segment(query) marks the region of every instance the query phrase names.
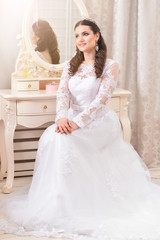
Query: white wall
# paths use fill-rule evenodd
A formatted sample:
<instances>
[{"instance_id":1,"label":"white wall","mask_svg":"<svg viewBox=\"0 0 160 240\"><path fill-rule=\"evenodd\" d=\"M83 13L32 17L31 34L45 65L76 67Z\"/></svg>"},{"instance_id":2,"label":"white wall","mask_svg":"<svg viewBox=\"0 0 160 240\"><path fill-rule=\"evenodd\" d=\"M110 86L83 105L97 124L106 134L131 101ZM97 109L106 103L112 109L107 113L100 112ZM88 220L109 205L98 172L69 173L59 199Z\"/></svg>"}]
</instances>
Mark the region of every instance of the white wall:
<instances>
[{"instance_id":1,"label":"white wall","mask_svg":"<svg viewBox=\"0 0 160 240\"><path fill-rule=\"evenodd\" d=\"M0 0L0 89L9 88L10 88L11 77L11 73L15 71L14 70L16 59L18 55L19 48L17 47L18 42L16 38L17 34L21 33L22 29L22 21L25 8L27 0Z\"/></svg>"}]
</instances>

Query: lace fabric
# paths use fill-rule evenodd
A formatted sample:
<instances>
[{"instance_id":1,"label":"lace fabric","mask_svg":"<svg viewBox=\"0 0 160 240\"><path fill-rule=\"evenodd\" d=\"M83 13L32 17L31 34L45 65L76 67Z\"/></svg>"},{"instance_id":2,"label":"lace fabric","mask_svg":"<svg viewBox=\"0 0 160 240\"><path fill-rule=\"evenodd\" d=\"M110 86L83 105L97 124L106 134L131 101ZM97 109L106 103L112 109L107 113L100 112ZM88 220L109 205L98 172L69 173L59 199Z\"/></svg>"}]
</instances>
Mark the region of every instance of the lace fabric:
<instances>
[{"instance_id":1,"label":"lace fabric","mask_svg":"<svg viewBox=\"0 0 160 240\"><path fill-rule=\"evenodd\" d=\"M116 87L117 83L118 68L118 64L116 63L115 63L107 70L106 68L105 70L102 77L101 78L101 82L99 90L96 97L95 98L86 109L74 118L73 120L78 126L82 128L88 124L97 117L106 105L111 97L113 92Z\"/></svg>"},{"instance_id":2,"label":"lace fabric","mask_svg":"<svg viewBox=\"0 0 160 240\"><path fill-rule=\"evenodd\" d=\"M80 112L77 116L72 119L79 127L83 128L98 116L106 106L106 105L111 97L113 92L116 87L117 83L118 69L118 63L115 62L110 66L109 67L107 61L104 68L104 70L100 79L97 79L97 81L100 80L100 84L98 92L90 103L87 108ZM64 70L62 76L59 89L57 93L57 112L56 121L61 118L66 118L68 117L67 113L69 108L69 103L70 97L72 98L68 87L68 83L71 77L68 72L69 65L68 63ZM95 77L96 78L95 74L94 67L93 65L88 66L84 64L81 64L77 73L76 74L76 78L78 78L82 80L83 81L90 81L87 79Z\"/></svg>"},{"instance_id":3,"label":"lace fabric","mask_svg":"<svg viewBox=\"0 0 160 240\"><path fill-rule=\"evenodd\" d=\"M62 118L66 118L68 117L68 113L69 105L70 95L68 87L68 82L70 78L69 73L69 63L67 62L62 73L60 84L57 92L56 107L56 115L55 122Z\"/></svg>"}]
</instances>

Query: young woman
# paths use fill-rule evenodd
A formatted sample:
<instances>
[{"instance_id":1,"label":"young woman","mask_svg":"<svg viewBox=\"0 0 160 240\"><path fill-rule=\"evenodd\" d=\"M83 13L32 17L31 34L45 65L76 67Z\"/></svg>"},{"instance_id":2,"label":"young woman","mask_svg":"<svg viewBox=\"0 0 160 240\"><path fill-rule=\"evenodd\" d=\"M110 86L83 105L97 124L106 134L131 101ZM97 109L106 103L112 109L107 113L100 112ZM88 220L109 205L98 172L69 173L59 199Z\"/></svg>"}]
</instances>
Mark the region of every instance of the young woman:
<instances>
[{"instance_id":1,"label":"young woman","mask_svg":"<svg viewBox=\"0 0 160 240\"><path fill-rule=\"evenodd\" d=\"M126 240L131 239L133 240L160 239L160 187L151 181L148 169L131 145L123 140L120 123L116 114L113 110L109 110L106 105L111 97L117 83L118 73L118 64L115 60L107 58L106 46L100 31L96 23L88 19L84 19L76 24L75 29L75 34L77 50L76 54L66 65L63 72L57 96L57 108L56 123L46 129L40 139L35 166L34 175L26 201L20 200L16 197L8 204L4 203L3 208L8 216L9 221L1 221L1 228L11 232L17 232L22 235L65 237L76 240L80 239L103 240Z\"/></svg>"},{"instance_id":2,"label":"young woman","mask_svg":"<svg viewBox=\"0 0 160 240\"><path fill-rule=\"evenodd\" d=\"M32 43L37 46L36 47L35 50L42 59L52 64L59 64L60 58L58 47L58 44L56 36L52 28L47 21L41 20L39 20L32 25Z\"/></svg>"}]
</instances>

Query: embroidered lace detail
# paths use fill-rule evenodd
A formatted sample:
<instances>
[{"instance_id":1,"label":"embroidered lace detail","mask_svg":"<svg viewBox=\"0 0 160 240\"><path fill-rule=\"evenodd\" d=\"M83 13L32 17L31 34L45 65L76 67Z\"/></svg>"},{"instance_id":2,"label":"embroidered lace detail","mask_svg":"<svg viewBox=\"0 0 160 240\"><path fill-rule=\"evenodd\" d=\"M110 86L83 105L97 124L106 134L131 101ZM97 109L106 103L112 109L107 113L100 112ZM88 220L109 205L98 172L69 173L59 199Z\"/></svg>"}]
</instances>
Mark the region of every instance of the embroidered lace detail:
<instances>
[{"instance_id":1,"label":"embroidered lace detail","mask_svg":"<svg viewBox=\"0 0 160 240\"><path fill-rule=\"evenodd\" d=\"M70 152L68 153L69 152L64 152L62 157L63 161L63 168L62 172L64 176L68 176L68 175L72 174L73 162L72 164L73 159L71 153ZM72 162L71 160L72 158Z\"/></svg>"},{"instance_id":2,"label":"embroidered lace detail","mask_svg":"<svg viewBox=\"0 0 160 240\"><path fill-rule=\"evenodd\" d=\"M109 67L109 69L105 69L102 75L101 80L101 84L98 93L96 97L85 110L76 116L73 120L79 127L83 127L89 123L98 116L101 111L106 107L106 105L111 97L113 92L116 87L117 83L118 69L118 65L116 62Z\"/></svg>"},{"instance_id":3,"label":"embroidered lace detail","mask_svg":"<svg viewBox=\"0 0 160 240\"><path fill-rule=\"evenodd\" d=\"M158 222L154 228L152 225L153 230L150 231L150 228L149 224L146 224L146 228L140 229L138 225L140 223L135 221L134 220L133 226L128 226L127 222L120 221L116 221L116 219L107 223L108 222L103 222L97 226L93 232L87 234L80 233L77 229L77 231L73 229L73 233L69 233L69 232L62 229L57 230L56 228L52 228L49 226L45 225L41 226L39 225L37 226L32 230L25 229L24 227L17 225L13 226L7 221L3 219L0 219L1 232L2 230L3 232L11 234L15 234L19 236L26 236L44 237L63 238L73 240L159 240L160 232ZM68 223L68 221L66 221L66 226ZM125 228L125 233L124 231Z\"/></svg>"},{"instance_id":4,"label":"embroidered lace detail","mask_svg":"<svg viewBox=\"0 0 160 240\"><path fill-rule=\"evenodd\" d=\"M120 194L119 184L118 183L115 178L114 174L110 173L107 173L105 177L105 183L107 187L110 191L111 192L113 197L116 198L123 199L121 195Z\"/></svg>"},{"instance_id":5,"label":"embroidered lace detail","mask_svg":"<svg viewBox=\"0 0 160 240\"><path fill-rule=\"evenodd\" d=\"M106 114L109 110L106 108L107 109L102 109L102 110L98 116L94 119L93 119L91 123L85 126L87 130L88 129L89 131L89 129L93 129L97 127L101 121L102 124L105 120L106 116Z\"/></svg>"},{"instance_id":6,"label":"embroidered lace detail","mask_svg":"<svg viewBox=\"0 0 160 240\"><path fill-rule=\"evenodd\" d=\"M66 118L68 117L69 101L70 97L70 93L68 87L68 82L71 76L69 74L69 62L67 62L65 67L64 68L61 78L60 84L57 92L56 107L56 115L55 122L62 118Z\"/></svg>"},{"instance_id":7,"label":"embroidered lace detail","mask_svg":"<svg viewBox=\"0 0 160 240\"><path fill-rule=\"evenodd\" d=\"M74 162L76 159L76 157L73 150L71 148L70 150L62 152L59 157L60 158L59 161L61 161L62 165L62 172L63 176L67 177L68 176L72 174Z\"/></svg>"},{"instance_id":8,"label":"embroidered lace detail","mask_svg":"<svg viewBox=\"0 0 160 240\"><path fill-rule=\"evenodd\" d=\"M83 127L85 126L98 116L106 106L106 105L111 97L114 90L117 84L118 69L118 65L115 61L111 66L109 66L107 60L102 75L99 79L101 82L98 93L97 94L95 98L85 110L80 113L75 117L72 119L79 127ZM58 91L57 92L56 114L56 118L55 121L56 121L61 118L67 118L68 116L69 103L71 96L71 94L69 90L68 85L69 80L71 77L69 74L69 62L67 62L67 63L62 74L62 75ZM96 77L95 73L94 64L90 65L81 64L78 70L75 75L76 78L82 80L90 80L87 78L91 78ZM74 96L71 97L74 99Z\"/></svg>"},{"instance_id":9,"label":"embroidered lace detail","mask_svg":"<svg viewBox=\"0 0 160 240\"><path fill-rule=\"evenodd\" d=\"M75 75L77 75L75 76L81 79L81 80L85 79L89 77L94 77L96 76L94 66L94 64L89 65L81 64L79 67L79 68Z\"/></svg>"}]
</instances>

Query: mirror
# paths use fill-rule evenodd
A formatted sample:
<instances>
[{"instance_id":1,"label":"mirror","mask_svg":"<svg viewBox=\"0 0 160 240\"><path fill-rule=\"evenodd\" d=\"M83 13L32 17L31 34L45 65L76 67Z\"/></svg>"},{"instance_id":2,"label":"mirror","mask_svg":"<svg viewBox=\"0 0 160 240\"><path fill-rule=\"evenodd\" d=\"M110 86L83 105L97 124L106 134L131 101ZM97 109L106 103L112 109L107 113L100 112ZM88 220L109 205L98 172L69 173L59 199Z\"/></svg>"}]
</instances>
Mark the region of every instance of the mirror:
<instances>
[{"instance_id":1,"label":"mirror","mask_svg":"<svg viewBox=\"0 0 160 240\"><path fill-rule=\"evenodd\" d=\"M59 64L60 62L60 53L57 38L56 34L49 22L45 20L40 19L38 20L32 24L31 35L31 41L35 51L43 60L51 64Z\"/></svg>"},{"instance_id":2,"label":"mirror","mask_svg":"<svg viewBox=\"0 0 160 240\"><path fill-rule=\"evenodd\" d=\"M52 39L48 45L53 45L52 41L56 44L55 38L57 39L60 58L60 63L64 63L64 62L72 57L75 51L74 36L74 26L78 20L82 19L82 15L80 9L79 1L69 0L52 0L54 1L46 0L47 1L42 0L38 0L34 2L30 16L29 27L29 34L31 37L31 31L33 31L33 25L36 32L44 38L43 31L45 35L45 41L48 42L48 39ZM51 50L57 55L56 46L53 46ZM39 56L45 59L42 52L38 52ZM53 57L54 62L58 61L58 57L55 58ZM45 20L47 22L44 22L41 20ZM34 48L31 38L30 39ZM39 43L41 40L39 38ZM37 21L40 19L41 21Z\"/></svg>"},{"instance_id":3,"label":"mirror","mask_svg":"<svg viewBox=\"0 0 160 240\"><path fill-rule=\"evenodd\" d=\"M36 59L40 65L46 67L47 69L53 67L53 65L42 59L43 57L42 55L35 52L35 47L32 42L31 35L33 23L37 22L39 19L47 21L51 27L55 34L57 39L60 58L60 65L64 63L67 59L68 60L74 55L75 51L74 27L76 22L83 18L88 17L88 13L86 8L82 0L45 0L47 1L41 0L31 0L31 1L28 13L26 15L23 26L23 31L25 38L26 46L32 55L34 59Z\"/></svg>"},{"instance_id":4,"label":"mirror","mask_svg":"<svg viewBox=\"0 0 160 240\"><path fill-rule=\"evenodd\" d=\"M74 29L75 23L81 19L89 17L87 10L82 0L28 0L22 26L22 34L18 36L19 41L20 51L16 62L15 71L12 75L12 83L13 89L17 89L14 79L21 78L29 78L34 80L38 78L45 79L51 78L49 72L54 69L58 72L56 77L60 77L65 61L71 59L75 52L75 42ZM45 51L45 48L37 48L37 41L41 41L40 36L36 36L38 40L34 41L33 30L33 26L35 23L36 27L41 27L36 22L40 20L48 24L49 28L51 29L47 29L53 33L57 43L57 48L53 43L52 53L54 48L58 49L56 51L59 55L59 59L54 61L54 64L51 63L52 57L49 51ZM47 26L43 27L44 35L46 35Z\"/></svg>"}]
</instances>

